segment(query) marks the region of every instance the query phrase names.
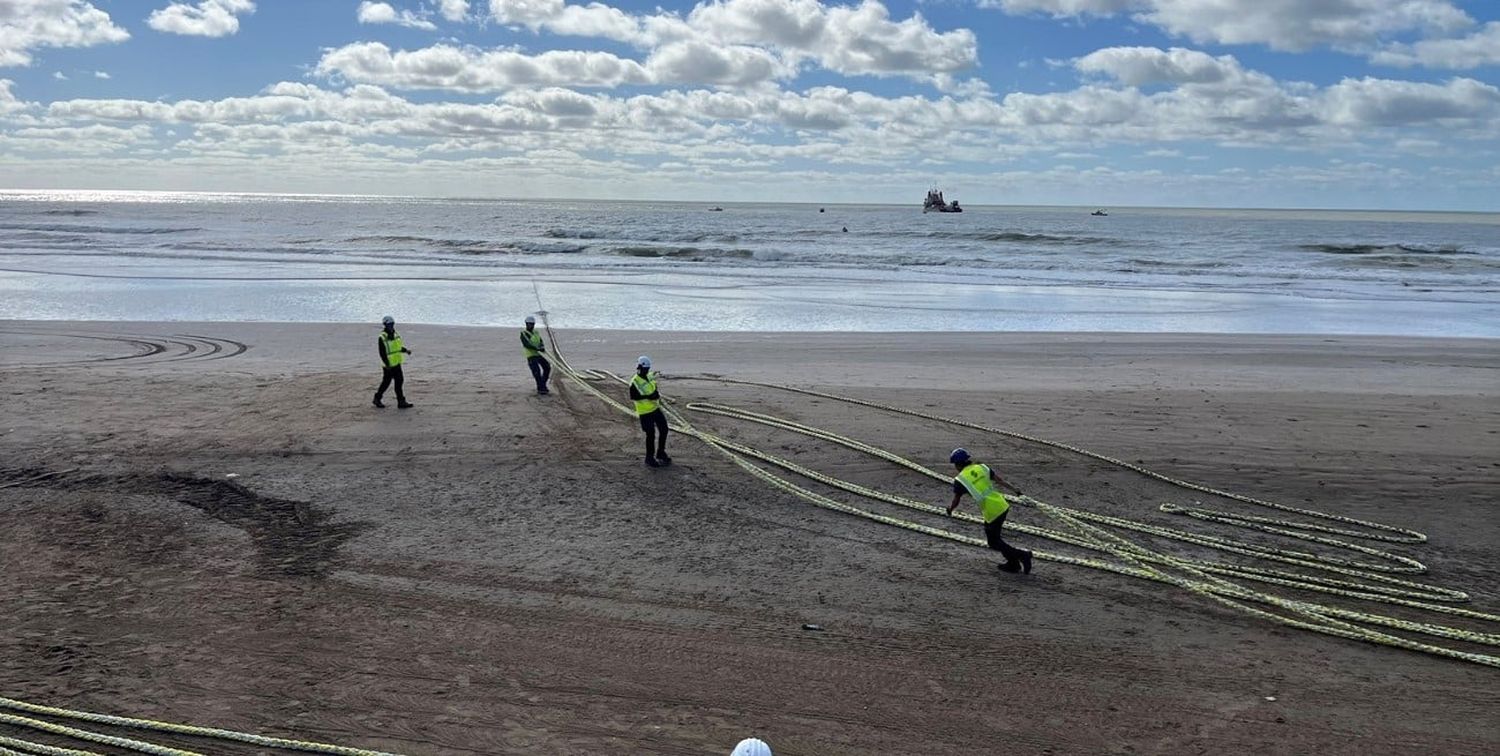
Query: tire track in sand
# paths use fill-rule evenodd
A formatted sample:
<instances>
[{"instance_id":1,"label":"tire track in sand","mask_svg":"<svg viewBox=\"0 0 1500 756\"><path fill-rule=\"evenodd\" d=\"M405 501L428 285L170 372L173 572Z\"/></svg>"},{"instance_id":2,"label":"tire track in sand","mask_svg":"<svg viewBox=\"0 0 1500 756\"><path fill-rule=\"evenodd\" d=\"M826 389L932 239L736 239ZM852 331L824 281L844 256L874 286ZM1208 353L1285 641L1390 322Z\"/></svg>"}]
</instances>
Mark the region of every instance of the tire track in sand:
<instances>
[{"instance_id":1,"label":"tire track in sand","mask_svg":"<svg viewBox=\"0 0 1500 756\"><path fill-rule=\"evenodd\" d=\"M199 362L226 359L241 355L250 349L250 345L236 340L190 334L176 334L171 336L124 334L105 334L85 332L51 330L7 329L0 333L28 336L50 336L98 341L127 345L133 349L135 353L81 359L7 366L3 369L94 366L105 364L152 364L166 362Z\"/></svg>"}]
</instances>

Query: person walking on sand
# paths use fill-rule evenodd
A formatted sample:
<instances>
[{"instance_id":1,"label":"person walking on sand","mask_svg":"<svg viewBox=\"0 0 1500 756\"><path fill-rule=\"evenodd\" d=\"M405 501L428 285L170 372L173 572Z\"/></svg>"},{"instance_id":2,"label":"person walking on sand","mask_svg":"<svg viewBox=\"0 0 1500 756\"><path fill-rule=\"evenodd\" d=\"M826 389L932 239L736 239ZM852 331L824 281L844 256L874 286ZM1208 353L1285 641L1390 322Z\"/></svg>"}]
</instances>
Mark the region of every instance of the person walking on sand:
<instances>
[{"instance_id":1,"label":"person walking on sand","mask_svg":"<svg viewBox=\"0 0 1500 756\"><path fill-rule=\"evenodd\" d=\"M407 401L403 389L404 378L402 368L405 356L412 354L411 350L404 347L401 336L396 332L394 318L388 315L383 318L383 329L377 337L377 348L383 367L383 378L373 398L373 405L378 408L385 408L382 398L386 390L393 385L399 409L406 409L415 406Z\"/></svg>"},{"instance_id":2,"label":"person walking on sand","mask_svg":"<svg viewBox=\"0 0 1500 756\"><path fill-rule=\"evenodd\" d=\"M951 517L964 494L970 495L980 507L984 522L985 533L989 548L1000 552L1006 561L996 566L999 570L1012 573L1019 572L1029 574L1032 566L1032 552L1010 546L1002 539L1002 528L1010 505L998 488L1002 486L1021 496L1021 491L1005 481L987 465L976 462L964 448L957 448L950 454L950 461L959 472L953 482L953 499L947 510L947 515Z\"/></svg>"},{"instance_id":3,"label":"person walking on sand","mask_svg":"<svg viewBox=\"0 0 1500 756\"><path fill-rule=\"evenodd\" d=\"M547 384L550 377L551 368L550 363L544 355L546 351L544 342L541 336L535 329L536 318L528 315L524 321L525 328L520 332L520 338L529 368L536 383L537 394L545 395L550 393Z\"/></svg>"},{"instance_id":4,"label":"person walking on sand","mask_svg":"<svg viewBox=\"0 0 1500 756\"><path fill-rule=\"evenodd\" d=\"M671 465L671 459L665 452L668 424L660 405L657 374L651 370L652 363L648 356L640 356L637 363L637 372L632 378L629 391L637 415L646 437L645 465L652 467Z\"/></svg>"}]
</instances>

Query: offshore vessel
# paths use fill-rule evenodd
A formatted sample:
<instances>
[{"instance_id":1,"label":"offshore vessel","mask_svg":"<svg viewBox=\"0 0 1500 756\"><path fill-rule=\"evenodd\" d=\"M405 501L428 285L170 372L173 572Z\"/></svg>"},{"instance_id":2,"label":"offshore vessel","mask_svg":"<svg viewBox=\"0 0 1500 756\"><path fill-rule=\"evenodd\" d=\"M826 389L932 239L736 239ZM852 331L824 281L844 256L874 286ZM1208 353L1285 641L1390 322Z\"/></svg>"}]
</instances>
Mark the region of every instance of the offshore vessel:
<instances>
[{"instance_id":1,"label":"offshore vessel","mask_svg":"<svg viewBox=\"0 0 1500 756\"><path fill-rule=\"evenodd\" d=\"M923 205L923 212L958 213L963 212L957 200L946 202L941 191L936 189L929 189Z\"/></svg>"}]
</instances>

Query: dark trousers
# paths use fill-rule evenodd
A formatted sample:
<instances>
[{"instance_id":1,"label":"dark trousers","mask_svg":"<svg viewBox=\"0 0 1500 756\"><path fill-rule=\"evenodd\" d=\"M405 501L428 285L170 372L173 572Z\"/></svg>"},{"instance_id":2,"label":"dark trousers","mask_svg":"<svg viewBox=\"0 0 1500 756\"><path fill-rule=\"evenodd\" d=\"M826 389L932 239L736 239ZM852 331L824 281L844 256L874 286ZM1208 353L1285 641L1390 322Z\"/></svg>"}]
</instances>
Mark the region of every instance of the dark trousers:
<instances>
[{"instance_id":1,"label":"dark trousers","mask_svg":"<svg viewBox=\"0 0 1500 756\"><path fill-rule=\"evenodd\" d=\"M551 368L550 363L545 357L539 355L527 358L528 366L536 382L538 392L547 392L547 383L550 377Z\"/></svg>"},{"instance_id":2,"label":"dark trousers","mask_svg":"<svg viewBox=\"0 0 1500 756\"><path fill-rule=\"evenodd\" d=\"M647 414L640 416L640 424L646 435L646 458L665 456L665 448L668 431L668 424L664 412L658 409Z\"/></svg>"},{"instance_id":3,"label":"dark trousers","mask_svg":"<svg viewBox=\"0 0 1500 756\"><path fill-rule=\"evenodd\" d=\"M1029 551L1018 549L1006 543L1002 537L1002 529L1008 510L995 519L985 524L985 533L989 548L1000 552L1004 558L1007 565L1014 564L1019 565L1018 560L1023 554L1030 555Z\"/></svg>"},{"instance_id":4,"label":"dark trousers","mask_svg":"<svg viewBox=\"0 0 1500 756\"><path fill-rule=\"evenodd\" d=\"M375 396L378 401L393 383L395 394L399 404L406 401L403 390L404 376L400 365L383 367L383 377Z\"/></svg>"}]
</instances>

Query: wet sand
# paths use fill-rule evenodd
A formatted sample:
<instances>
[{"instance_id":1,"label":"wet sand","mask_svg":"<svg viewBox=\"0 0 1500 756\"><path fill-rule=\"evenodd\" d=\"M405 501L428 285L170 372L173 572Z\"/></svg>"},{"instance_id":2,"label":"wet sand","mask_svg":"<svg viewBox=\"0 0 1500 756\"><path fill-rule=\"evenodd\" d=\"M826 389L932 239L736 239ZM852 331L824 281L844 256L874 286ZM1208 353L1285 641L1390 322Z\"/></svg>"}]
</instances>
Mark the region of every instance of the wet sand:
<instances>
[{"instance_id":1,"label":"wet sand","mask_svg":"<svg viewBox=\"0 0 1500 756\"><path fill-rule=\"evenodd\" d=\"M757 482L699 443L674 435L671 469L643 468L639 427L556 377L552 396L535 396L513 330L407 325L409 411L371 408L375 329L368 325L3 322L0 340L0 694L42 703L416 753L726 753L741 736L761 735L781 754L1151 753L1178 752L1482 753L1500 751L1500 671L1268 625L1160 585L1042 561L1031 576L998 575L987 552L815 508ZM563 350L578 366L627 371L641 352L657 361L666 395L762 409L862 439L941 469L949 448L965 444L1037 498L1238 538L1234 530L1172 520L1155 506L1205 497L1055 450L790 394L687 379L706 373L816 387L1062 440L1234 491L1415 528L1432 540L1407 552L1431 566L1427 580L1471 592L1476 610L1499 609L1500 342L1342 337L1073 334L738 334L559 331ZM824 443L727 420L694 417L698 425L862 484L947 504L944 486ZM215 753L255 752L187 739L150 737ZM1 724L2 735L37 737Z\"/></svg>"}]
</instances>

